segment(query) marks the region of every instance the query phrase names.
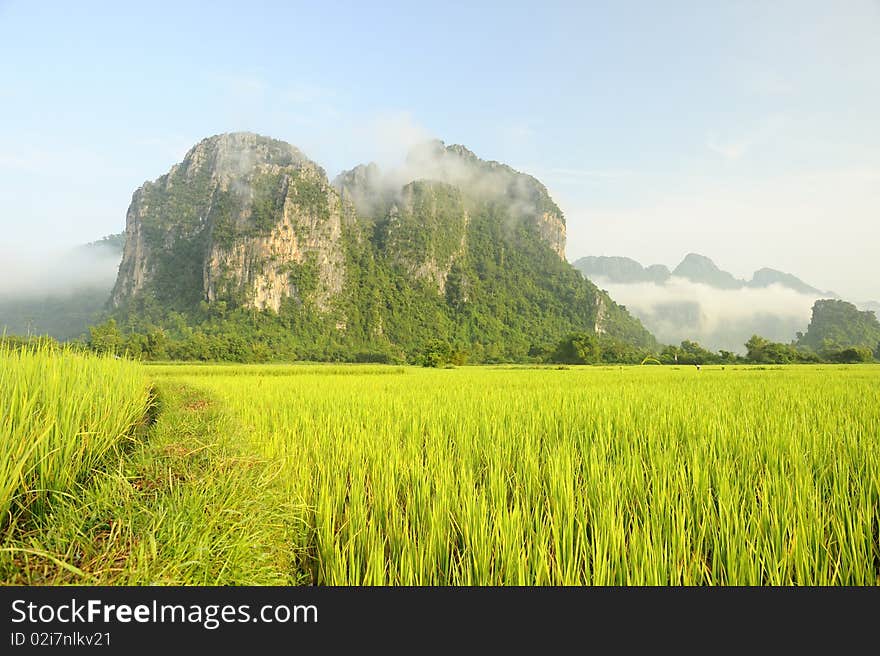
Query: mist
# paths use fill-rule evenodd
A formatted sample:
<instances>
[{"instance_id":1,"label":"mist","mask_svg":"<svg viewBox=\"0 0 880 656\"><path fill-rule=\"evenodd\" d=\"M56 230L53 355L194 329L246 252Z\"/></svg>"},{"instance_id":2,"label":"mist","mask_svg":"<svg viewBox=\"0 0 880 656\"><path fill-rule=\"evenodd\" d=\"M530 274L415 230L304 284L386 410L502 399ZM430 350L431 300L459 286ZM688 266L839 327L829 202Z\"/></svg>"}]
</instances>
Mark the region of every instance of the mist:
<instances>
[{"instance_id":1,"label":"mist","mask_svg":"<svg viewBox=\"0 0 880 656\"><path fill-rule=\"evenodd\" d=\"M626 306L662 343L677 344L686 339L695 341L712 350L724 349L740 353L745 351L744 343L755 333L774 341L788 343L796 338L796 332L806 330L816 298L780 285L772 285L768 287L724 290L678 277L672 277L663 284L649 283L615 283L599 278L593 281L600 287L608 291L616 302Z\"/></svg>"},{"instance_id":2,"label":"mist","mask_svg":"<svg viewBox=\"0 0 880 656\"><path fill-rule=\"evenodd\" d=\"M111 246L98 243L67 249L57 249L43 253L0 252L0 300L14 300L44 297L66 297L84 291L106 290L108 295L115 281L122 254Z\"/></svg>"},{"instance_id":3,"label":"mist","mask_svg":"<svg viewBox=\"0 0 880 656\"><path fill-rule=\"evenodd\" d=\"M403 121L395 131L390 123L385 126L385 133L397 132L397 137L388 140L394 145L398 163L384 167L374 162L342 173L333 181L337 188L344 188L361 215L372 216L390 200L398 199L403 188L409 183L419 180L433 180L458 187L470 197L478 199L505 199L511 217L522 217L536 214L539 210L538 200L540 193L547 191L539 181L526 173L520 172L492 160L478 161L479 156L458 145L448 146L438 139L428 137L426 132L414 130L410 123ZM352 174L360 178L360 184L350 185ZM385 161L390 160L390 152L387 148L383 155Z\"/></svg>"}]
</instances>

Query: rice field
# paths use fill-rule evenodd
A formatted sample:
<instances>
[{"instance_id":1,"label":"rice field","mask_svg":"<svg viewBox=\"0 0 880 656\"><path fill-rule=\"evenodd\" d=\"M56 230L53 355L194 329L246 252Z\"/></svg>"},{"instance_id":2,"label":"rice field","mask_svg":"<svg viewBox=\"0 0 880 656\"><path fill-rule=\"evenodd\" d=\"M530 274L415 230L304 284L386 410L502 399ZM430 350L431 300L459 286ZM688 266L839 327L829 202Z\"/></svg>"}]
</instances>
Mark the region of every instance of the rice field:
<instances>
[{"instance_id":1,"label":"rice field","mask_svg":"<svg viewBox=\"0 0 880 656\"><path fill-rule=\"evenodd\" d=\"M176 367L152 369L157 378L170 377L214 394L238 421L241 441L275 468L301 530L292 549L299 556L294 564L312 583L336 585L788 585L876 585L880 580L880 370L877 366L758 368L587 367L566 369L464 368L451 370L369 367Z\"/></svg>"},{"instance_id":2,"label":"rice field","mask_svg":"<svg viewBox=\"0 0 880 656\"><path fill-rule=\"evenodd\" d=\"M47 501L53 496L76 493L76 486L114 453L118 453L133 436L134 428L143 423L151 403L150 385L143 367L131 362L61 350L46 345L18 350L13 350L0 344L0 523L1 528L23 512L34 514L45 510Z\"/></svg>"},{"instance_id":3,"label":"rice field","mask_svg":"<svg viewBox=\"0 0 880 656\"><path fill-rule=\"evenodd\" d=\"M65 354L65 362L46 362L47 354L0 354L4 452L2 479L7 509L41 490L67 490L48 521L26 539L69 567L60 580L44 567L39 580L116 584L521 585L873 585L880 583L880 366L704 367L466 367L444 370L368 365L150 366ZM132 456L115 451L149 403L148 380L165 401L157 423ZM110 450L118 462L97 484L77 487ZM7 579L35 580L1 561Z\"/></svg>"}]
</instances>

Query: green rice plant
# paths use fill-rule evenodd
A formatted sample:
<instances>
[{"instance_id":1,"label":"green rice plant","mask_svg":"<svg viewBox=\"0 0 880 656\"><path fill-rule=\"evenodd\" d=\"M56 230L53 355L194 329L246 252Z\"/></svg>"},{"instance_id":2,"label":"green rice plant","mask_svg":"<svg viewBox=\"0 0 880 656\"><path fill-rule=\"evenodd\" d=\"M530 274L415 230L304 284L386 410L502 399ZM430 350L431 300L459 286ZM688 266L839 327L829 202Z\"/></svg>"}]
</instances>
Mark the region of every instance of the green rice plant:
<instances>
[{"instance_id":1,"label":"green rice plant","mask_svg":"<svg viewBox=\"0 0 880 656\"><path fill-rule=\"evenodd\" d=\"M150 385L141 366L133 362L84 354L44 344L15 350L0 345L0 496L0 524L8 524L13 516L25 511L33 515L44 512L52 496L77 493L76 486L113 453L118 452L137 426L144 421L152 401Z\"/></svg>"},{"instance_id":2,"label":"green rice plant","mask_svg":"<svg viewBox=\"0 0 880 656\"><path fill-rule=\"evenodd\" d=\"M876 585L880 571L880 370L877 366L748 368L574 367L566 370L481 367L435 370L372 367L368 376L352 375L352 368L303 366L273 368L273 375L243 375L249 368L192 367L150 368L156 377L168 376L211 393L238 419L241 445L279 468L280 482L304 529L297 537L298 568L314 583L356 585L533 585L787 585Z\"/></svg>"}]
</instances>

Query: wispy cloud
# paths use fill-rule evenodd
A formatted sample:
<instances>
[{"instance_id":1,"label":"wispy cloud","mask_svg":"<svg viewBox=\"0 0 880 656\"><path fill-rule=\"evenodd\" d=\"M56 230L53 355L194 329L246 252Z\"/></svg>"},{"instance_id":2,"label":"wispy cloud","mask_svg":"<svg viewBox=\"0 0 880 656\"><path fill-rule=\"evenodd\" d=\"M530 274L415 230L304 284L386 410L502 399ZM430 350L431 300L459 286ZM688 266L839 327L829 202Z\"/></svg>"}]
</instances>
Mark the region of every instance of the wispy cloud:
<instances>
[{"instance_id":1,"label":"wispy cloud","mask_svg":"<svg viewBox=\"0 0 880 656\"><path fill-rule=\"evenodd\" d=\"M310 104L318 102L328 102L336 96L335 90L322 86L304 83L296 83L285 88L281 93L281 100L286 103L295 104Z\"/></svg>"},{"instance_id":2,"label":"wispy cloud","mask_svg":"<svg viewBox=\"0 0 880 656\"><path fill-rule=\"evenodd\" d=\"M534 142L538 135L538 131L533 121L518 119L508 119L506 120L500 120L497 125L497 129L503 143L516 148L525 148L529 146Z\"/></svg>"},{"instance_id":3,"label":"wispy cloud","mask_svg":"<svg viewBox=\"0 0 880 656\"><path fill-rule=\"evenodd\" d=\"M778 136L792 122L787 117L780 115L772 115L764 118L748 129L734 136L722 136L716 131L712 131L707 135L705 143L707 148L712 152L728 160L738 160L742 158L755 148L766 144Z\"/></svg>"},{"instance_id":4,"label":"wispy cloud","mask_svg":"<svg viewBox=\"0 0 880 656\"><path fill-rule=\"evenodd\" d=\"M154 135L150 136L142 136L134 141L134 146L139 147L143 147L158 152L163 156L174 162L181 161L189 149L194 145L191 139L180 135Z\"/></svg>"},{"instance_id":5,"label":"wispy cloud","mask_svg":"<svg viewBox=\"0 0 880 656\"><path fill-rule=\"evenodd\" d=\"M728 141L721 140L716 134L710 134L707 139L706 146L713 152L729 160L736 160L741 158L754 145L754 140L747 138L738 140Z\"/></svg>"},{"instance_id":6,"label":"wispy cloud","mask_svg":"<svg viewBox=\"0 0 880 656\"><path fill-rule=\"evenodd\" d=\"M764 288L745 288L733 290L723 290L673 276L665 284L645 283L629 284L613 283L599 278L594 281L610 293L615 300L629 308L663 343L677 343L687 339L693 339L714 350L723 348L742 352L745 341L753 334L759 334L776 341L788 342L794 339L796 332L806 330L815 296L802 294L780 285L774 285Z\"/></svg>"},{"instance_id":7,"label":"wispy cloud","mask_svg":"<svg viewBox=\"0 0 880 656\"><path fill-rule=\"evenodd\" d=\"M562 168L552 168L547 171L550 175L581 179L618 179L632 176L634 172L630 170L622 169L584 169Z\"/></svg>"},{"instance_id":8,"label":"wispy cloud","mask_svg":"<svg viewBox=\"0 0 880 656\"><path fill-rule=\"evenodd\" d=\"M241 74L229 74L223 73L212 77L230 94L237 97L252 97L256 95L262 96L268 88L266 83L259 75Z\"/></svg>"},{"instance_id":9,"label":"wispy cloud","mask_svg":"<svg viewBox=\"0 0 880 656\"><path fill-rule=\"evenodd\" d=\"M20 298L43 295L64 296L77 291L88 289L109 290L115 279L121 257L118 252L110 248L99 247L71 249L37 253L28 253L0 244L0 300Z\"/></svg>"},{"instance_id":10,"label":"wispy cloud","mask_svg":"<svg viewBox=\"0 0 880 656\"><path fill-rule=\"evenodd\" d=\"M796 87L795 83L791 77L774 70L757 70L754 66L744 84L746 90L759 95L768 96L784 96L793 92Z\"/></svg>"},{"instance_id":11,"label":"wispy cloud","mask_svg":"<svg viewBox=\"0 0 880 656\"><path fill-rule=\"evenodd\" d=\"M0 147L0 170L50 177L57 176L69 176L71 171L88 171L105 175L118 175L118 171L101 157L94 149L74 146L60 147L36 145L14 146L3 143Z\"/></svg>"},{"instance_id":12,"label":"wispy cloud","mask_svg":"<svg viewBox=\"0 0 880 656\"><path fill-rule=\"evenodd\" d=\"M380 113L365 121L356 136L370 152L374 153L373 158L383 166L396 165L405 158L411 148L432 138L431 132L415 119L409 111L399 110Z\"/></svg>"}]
</instances>

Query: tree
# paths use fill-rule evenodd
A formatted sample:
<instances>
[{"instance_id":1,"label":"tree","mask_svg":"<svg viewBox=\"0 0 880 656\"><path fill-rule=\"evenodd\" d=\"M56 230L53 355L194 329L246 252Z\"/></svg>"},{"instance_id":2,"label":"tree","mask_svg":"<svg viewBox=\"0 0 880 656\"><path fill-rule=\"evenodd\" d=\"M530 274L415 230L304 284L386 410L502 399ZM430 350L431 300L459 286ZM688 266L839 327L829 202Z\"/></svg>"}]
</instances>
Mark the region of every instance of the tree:
<instances>
[{"instance_id":1,"label":"tree","mask_svg":"<svg viewBox=\"0 0 880 656\"><path fill-rule=\"evenodd\" d=\"M688 340L683 340L680 345L679 356L679 362L683 364L688 364L692 365L713 363L718 360L718 356L704 348L696 342Z\"/></svg>"},{"instance_id":2,"label":"tree","mask_svg":"<svg viewBox=\"0 0 880 656\"><path fill-rule=\"evenodd\" d=\"M735 363L739 360L739 356L735 352L724 350L719 350L719 358L721 362L726 363Z\"/></svg>"},{"instance_id":3,"label":"tree","mask_svg":"<svg viewBox=\"0 0 880 656\"><path fill-rule=\"evenodd\" d=\"M817 351L828 350L830 343L839 348L862 347L873 349L880 337L880 324L874 312L860 310L854 305L845 301L825 299L816 301L812 310L812 317L806 333L798 338L798 345L809 347Z\"/></svg>"},{"instance_id":4,"label":"tree","mask_svg":"<svg viewBox=\"0 0 880 656\"><path fill-rule=\"evenodd\" d=\"M438 368L450 363L453 355L453 348L446 342L439 339L433 339L428 341L419 354L416 362L424 367L429 367Z\"/></svg>"},{"instance_id":5,"label":"tree","mask_svg":"<svg viewBox=\"0 0 880 656\"><path fill-rule=\"evenodd\" d=\"M753 335L745 344L747 351L747 359L753 362L763 362L766 356L766 350L770 342L766 339L757 335Z\"/></svg>"},{"instance_id":6,"label":"tree","mask_svg":"<svg viewBox=\"0 0 880 656\"><path fill-rule=\"evenodd\" d=\"M801 363L820 362L821 360L815 353L807 349L802 349L792 344L775 343L757 335L753 335L746 343L747 353L747 360L755 363L776 364Z\"/></svg>"},{"instance_id":7,"label":"tree","mask_svg":"<svg viewBox=\"0 0 880 656\"><path fill-rule=\"evenodd\" d=\"M851 364L860 363L865 363L873 361L874 355L870 349L865 347L851 347L834 350L824 351L822 355L824 359L831 362Z\"/></svg>"},{"instance_id":8,"label":"tree","mask_svg":"<svg viewBox=\"0 0 880 656\"><path fill-rule=\"evenodd\" d=\"M591 364L599 362L601 357L601 349L597 338L594 334L580 332L571 334L559 342L553 356L553 361L568 364Z\"/></svg>"},{"instance_id":9,"label":"tree","mask_svg":"<svg viewBox=\"0 0 880 656\"><path fill-rule=\"evenodd\" d=\"M90 327L88 345L95 351L99 353L120 354L123 349L123 337L116 323L115 319L110 319L104 323Z\"/></svg>"}]
</instances>

